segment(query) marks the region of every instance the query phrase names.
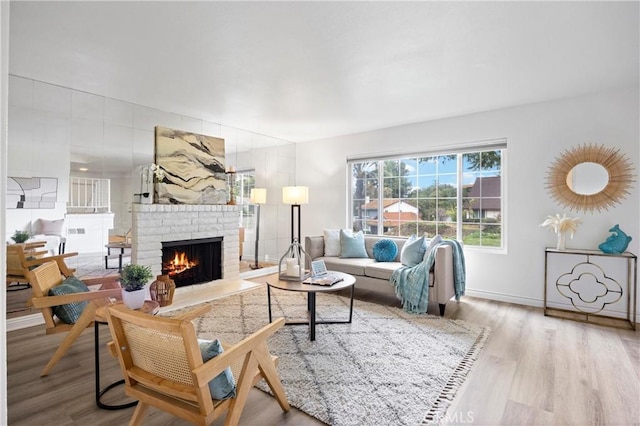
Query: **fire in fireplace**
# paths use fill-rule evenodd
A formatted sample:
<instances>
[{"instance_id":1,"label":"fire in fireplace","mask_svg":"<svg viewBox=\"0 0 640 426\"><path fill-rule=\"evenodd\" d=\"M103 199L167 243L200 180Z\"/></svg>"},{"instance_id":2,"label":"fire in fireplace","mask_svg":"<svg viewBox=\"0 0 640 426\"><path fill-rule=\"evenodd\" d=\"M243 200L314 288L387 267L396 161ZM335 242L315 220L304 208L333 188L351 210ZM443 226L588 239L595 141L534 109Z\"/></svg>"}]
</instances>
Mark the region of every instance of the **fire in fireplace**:
<instances>
[{"instance_id":1,"label":"fire in fireplace","mask_svg":"<svg viewBox=\"0 0 640 426\"><path fill-rule=\"evenodd\" d=\"M222 278L222 237L162 242L162 273L173 279L177 287L202 283L211 281Z\"/></svg>"}]
</instances>

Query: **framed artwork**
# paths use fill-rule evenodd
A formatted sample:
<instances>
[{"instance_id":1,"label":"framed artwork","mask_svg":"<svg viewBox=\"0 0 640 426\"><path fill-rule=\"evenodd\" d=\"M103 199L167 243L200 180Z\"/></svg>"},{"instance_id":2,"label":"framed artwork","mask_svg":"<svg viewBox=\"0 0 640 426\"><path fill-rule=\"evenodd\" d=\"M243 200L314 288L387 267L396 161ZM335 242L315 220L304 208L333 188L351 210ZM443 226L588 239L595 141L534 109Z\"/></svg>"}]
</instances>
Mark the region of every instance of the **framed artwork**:
<instances>
[{"instance_id":1,"label":"framed artwork","mask_svg":"<svg viewBox=\"0 0 640 426\"><path fill-rule=\"evenodd\" d=\"M225 164L225 152L224 139L156 126L155 131L155 163L162 171L162 179L155 184L155 202L159 204L189 204L194 205L227 204Z\"/></svg>"},{"instance_id":2,"label":"framed artwork","mask_svg":"<svg viewBox=\"0 0 640 426\"><path fill-rule=\"evenodd\" d=\"M57 198L57 186L58 178L38 177L25 178L21 177L8 177L7 184L7 208L12 209L54 209Z\"/></svg>"}]
</instances>

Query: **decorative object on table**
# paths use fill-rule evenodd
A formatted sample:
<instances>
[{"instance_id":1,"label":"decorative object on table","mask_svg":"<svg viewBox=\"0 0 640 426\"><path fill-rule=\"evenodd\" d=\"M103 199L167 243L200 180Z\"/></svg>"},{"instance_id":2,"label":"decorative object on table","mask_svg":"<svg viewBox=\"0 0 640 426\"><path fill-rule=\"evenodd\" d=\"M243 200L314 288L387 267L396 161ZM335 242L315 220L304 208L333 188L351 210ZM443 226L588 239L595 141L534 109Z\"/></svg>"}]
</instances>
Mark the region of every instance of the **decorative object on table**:
<instances>
[{"instance_id":1,"label":"decorative object on table","mask_svg":"<svg viewBox=\"0 0 640 426\"><path fill-rule=\"evenodd\" d=\"M236 181L235 177L236 173L236 169L235 166L229 166L225 172L228 178L227 184L229 188L229 199L226 205L236 205L235 183Z\"/></svg>"},{"instance_id":2,"label":"decorative object on table","mask_svg":"<svg viewBox=\"0 0 640 426\"><path fill-rule=\"evenodd\" d=\"M155 131L155 162L164 172L163 180L155 185L156 197L155 202L161 204L183 204L200 205L227 204L227 194L225 168L225 139L156 126Z\"/></svg>"},{"instance_id":3,"label":"decorative object on table","mask_svg":"<svg viewBox=\"0 0 640 426\"><path fill-rule=\"evenodd\" d=\"M549 215L545 221L540 226L547 228L553 229L558 236L556 249L563 250L566 248L566 233L569 232L572 239L577 228L577 226L581 223L581 219L578 217L573 218L569 217L565 214L561 215L557 214L554 216Z\"/></svg>"},{"instance_id":4,"label":"decorative object on table","mask_svg":"<svg viewBox=\"0 0 640 426\"><path fill-rule=\"evenodd\" d=\"M316 343L308 341L308 329L303 326L286 326L280 329L277 336L269 341L269 346L280 358L278 369L291 404L329 425L407 425L430 424L445 418L445 412L473 366L490 334L490 329L464 321L407 313L398 308L354 300L354 310L357 314L352 324L318 326ZM256 290L211 301L212 309L194 323L198 337L205 339L223 338L227 341L239 341L247 334L262 327L264 323L264 301L266 297L266 285ZM304 292L272 291L274 317L284 317L289 321L308 321L307 296ZM324 319L343 318L349 310L349 298L326 293L317 299L318 311ZM314 373L310 374L299 365L312 365ZM220 321L224 321L224 335L220 336ZM265 391L267 385L263 382L256 386ZM404 336L400 344L395 344L399 336ZM168 313L171 317L184 311Z\"/></svg>"},{"instance_id":5,"label":"decorative object on table","mask_svg":"<svg viewBox=\"0 0 640 426\"><path fill-rule=\"evenodd\" d=\"M24 231L16 230L12 236L11 239L12 239L17 243L23 243L27 241L31 236L28 231Z\"/></svg>"},{"instance_id":6,"label":"decorative object on table","mask_svg":"<svg viewBox=\"0 0 640 426\"><path fill-rule=\"evenodd\" d=\"M250 265L251 269L257 269L261 268L258 261L259 242L260 222L260 208L261 204L265 204L267 201L267 192L266 188L252 188L250 194L250 201L256 205L256 232L255 236L254 265Z\"/></svg>"},{"instance_id":7,"label":"decorative object on table","mask_svg":"<svg viewBox=\"0 0 640 426\"><path fill-rule=\"evenodd\" d=\"M174 281L167 275L158 275L155 281L151 283L149 290L150 292L151 300L158 302L161 307L170 305L172 302L176 286Z\"/></svg>"},{"instance_id":8,"label":"decorative object on table","mask_svg":"<svg viewBox=\"0 0 640 426\"><path fill-rule=\"evenodd\" d=\"M303 255L306 256L306 252L302 248L297 239L294 239L293 243L288 248L284 255L281 258L278 267L278 273L279 279L287 281L302 281L310 275L306 273L304 266L304 260Z\"/></svg>"},{"instance_id":9,"label":"decorative object on table","mask_svg":"<svg viewBox=\"0 0 640 426\"><path fill-rule=\"evenodd\" d=\"M634 178L632 162L617 148L594 144L585 144L567 150L560 155L548 169L546 180L546 187L551 197L556 201L571 210L591 212L605 210L620 202L629 194Z\"/></svg>"},{"instance_id":10,"label":"decorative object on table","mask_svg":"<svg viewBox=\"0 0 640 426\"><path fill-rule=\"evenodd\" d=\"M144 287L153 276L150 268L149 267L136 264L129 264L124 267L120 275L120 281L122 288L122 294L123 302L131 309L138 309L142 307L144 303L146 294Z\"/></svg>"},{"instance_id":11,"label":"decorative object on table","mask_svg":"<svg viewBox=\"0 0 640 426\"><path fill-rule=\"evenodd\" d=\"M161 167L154 163L139 167L140 175L140 193L134 194L134 201L144 204L152 204L153 202L155 183L161 182L164 178L164 171Z\"/></svg>"},{"instance_id":12,"label":"decorative object on table","mask_svg":"<svg viewBox=\"0 0 640 426\"><path fill-rule=\"evenodd\" d=\"M618 223L608 231L612 233L605 241L598 246L602 252L610 254L620 254L624 252L627 248L632 238L620 229Z\"/></svg>"},{"instance_id":13,"label":"decorative object on table","mask_svg":"<svg viewBox=\"0 0 640 426\"><path fill-rule=\"evenodd\" d=\"M296 239L301 242L301 222L300 205L308 203L308 187L304 186L290 186L282 188L282 200L284 204L291 204L291 239L292 243ZM297 234L294 234L295 223L297 223ZM295 210L297 210L297 222L294 220L296 219Z\"/></svg>"}]
</instances>

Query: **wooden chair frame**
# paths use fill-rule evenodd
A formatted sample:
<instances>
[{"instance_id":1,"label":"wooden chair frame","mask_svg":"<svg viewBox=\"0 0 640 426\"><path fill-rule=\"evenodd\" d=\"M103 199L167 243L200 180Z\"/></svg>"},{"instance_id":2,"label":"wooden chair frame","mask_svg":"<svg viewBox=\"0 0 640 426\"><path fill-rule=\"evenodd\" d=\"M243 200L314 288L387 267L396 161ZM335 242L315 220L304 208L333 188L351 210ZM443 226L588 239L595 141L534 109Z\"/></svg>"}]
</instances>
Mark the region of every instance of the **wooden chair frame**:
<instances>
[{"instance_id":1,"label":"wooden chair frame","mask_svg":"<svg viewBox=\"0 0 640 426\"><path fill-rule=\"evenodd\" d=\"M79 255L76 252L59 255L48 255L48 250L40 250L47 244L43 241L7 245L6 254L7 269L6 274L6 282L8 287L11 282L16 282L20 284L30 284L29 271L33 268L48 262L55 261L63 275L67 277L73 274L74 270L66 265L64 259Z\"/></svg>"},{"instance_id":2,"label":"wooden chair frame","mask_svg":"<svg viewBox=\"0 0 640 426\"><path fill-rule=\"evenodd\" d=\"M101 284L100 290L57 296L49 296L49 290L63 282L65 275L61 271L57 262L50 261L29 272L29 281L32 286L33 296L29 303L34 307L40 309L44 319L46 334L51 334L64 332L68 333L56 350L54 354L41 373L41 376L46 376L55 365L66 353L74 342L85 329L93 325L94 316L96 309L107 304L111 303L111 298L121 298L121 289L118 282L119 276L115 276L85 279L81 280L88 286ZM54 316L52 307L81 301L90 301L75 324L66 324Z\"/></svg>"},{"instance_id":3,"label":"wooden chair frame","mask_svg":"<svg viewBox=\"0 0 640 426\"><path fill-rule=\"evenodd\" d=\"M131 310L122 305L115 305L108 308L109 325L114 341L110 348L117 354L125 381L125 391L127 395L140 401L131 419L130 425L137 425L141 423L149 407L152 406L195 424L209 424L226 411L225 425L237 425L251 389L261 378L265 380L283 411L288 412L290 407L276 369L277 359L269 353L266 340L285 324L281 317L234 345L223 345L224 352L211 360L203 362L194 327L191 321L210 309L210 305L205 305L178 317L170 318L152 316ZM141 343L147 339L147 335L156 342L166 342L165 338L178 339L179 359L183 359L188 365L183 367L191 372L191 384L168 378L172 376L172 365L160 366L157 360L152 361L154 368L161 368L161 373L147 371L133 361L143 356L137 348L149 346ZM228 367L232 367L237 384L236 397L220 401L213 400L208 385L209 381Z\"/></svg>"}]
</instances>

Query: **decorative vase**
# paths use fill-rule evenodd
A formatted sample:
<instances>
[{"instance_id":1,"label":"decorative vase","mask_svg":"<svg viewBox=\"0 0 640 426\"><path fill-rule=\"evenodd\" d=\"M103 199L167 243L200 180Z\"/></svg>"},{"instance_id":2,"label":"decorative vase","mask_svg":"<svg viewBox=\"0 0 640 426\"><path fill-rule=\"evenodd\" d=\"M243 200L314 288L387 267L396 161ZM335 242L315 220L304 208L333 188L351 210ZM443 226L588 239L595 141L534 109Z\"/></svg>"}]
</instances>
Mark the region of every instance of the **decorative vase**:
<instances>
[{"instance_id":1,"label":"decorative vase","mask_svg":"<svg viewBox=\"0 0 640 426\"><path fill-rule=\"evenodd\" d=\"M125 305L131 309L140 309L144 305L146 293L144 288L140 290L130 291L122 290L122 298Z\"/></svg>"},{"instance_id":2,"label":"decorative vase","mask_svg":"<svg viewBox=\"0 0 640 426\"><path fill-rule=\"evenodd\" d=\"M558 231L557 236L558 234L557 246L557 250L565 250L566 246L566 232L562 231Z\"/></svg>"},{"instance_id":3,"label":"decorative vase","mask_svg":"<svg viewBox=\"0 0 640 426\"><path fill-rule=\"evenodd\" d=\"M175 290L175 282L167 275L158 275L157 280L153 282L150 286L150 292L151 300L158 302L161 307L170 305L172 301Z\"/></svg>"}]
</instances>

